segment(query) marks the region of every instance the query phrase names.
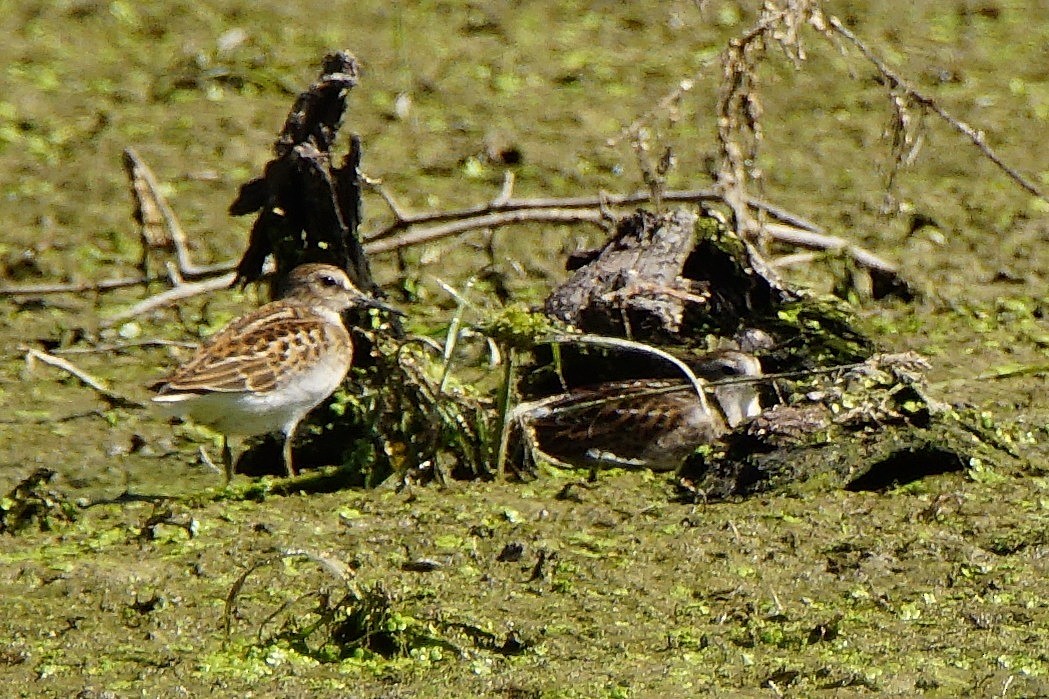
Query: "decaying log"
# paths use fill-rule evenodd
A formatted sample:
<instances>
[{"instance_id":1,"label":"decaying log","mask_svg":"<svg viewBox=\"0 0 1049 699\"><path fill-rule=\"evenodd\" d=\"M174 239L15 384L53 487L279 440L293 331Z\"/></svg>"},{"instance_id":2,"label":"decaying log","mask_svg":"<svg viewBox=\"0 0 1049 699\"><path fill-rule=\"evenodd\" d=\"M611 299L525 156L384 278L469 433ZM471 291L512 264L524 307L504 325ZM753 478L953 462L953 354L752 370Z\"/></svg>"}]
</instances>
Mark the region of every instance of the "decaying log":
<instances>
[{"instance_id":1,"label":"decaying log","mask_svg":"<svg viewBox=\"0 0 1049 699\"><path fill-rule=\"evenodd\" d=\"M680 210L664 216L641 212L621 222L615 234L590 263L579 269L548 296L544 307L548 314L572 325L597 334L625 336L635 338L674 337L681 329L686 299L692 297L701 302L706 298L707 289L681 276L685 261L691 250L696 220L695 214Z\"/></svg>"},{"instance_id":2,"label":"decaying log","mask_svg":"<svg viewBox=\"0 0 1049 699\"><path fill-rule=\"evenodd\" d=\"M614 235L545 300L545 313L587 333L626 338L660 347L689 363L691 355L709 350L711 337L729 339L753 330L766 335L772 348L762 356L766 371L783 371L862 361L876 351L871 341L854 329L848 309L843 304L788 287L771 272L756 251L713 218L682 210L659 214L641 211L621 221ZM561 345L555 372L553 355L540 349L537 353L537 369L523 376L521 391L530 400L558 392L564 385L579 386L601 382L678 376L672 366L648 356Z\"/></svg>"},{"instance_id":3,"label":"decaying log","mask_svg":"<svg viewBox=\"0 0 1049 699\"><path fill-rule=\"evenodd\" d=\"M754 250L730 233L723 231L715 220L681 209L662 214L641 211L621 221L613 237L601 248L584 259L586 263L547 297L544 310L550 315L587 332L621 336L652 343L691 344L704 333L712 332L730 335L751 319L767 314L770 309L799 301L802 295L784 286Z\"/></svg>"}]
</instances>

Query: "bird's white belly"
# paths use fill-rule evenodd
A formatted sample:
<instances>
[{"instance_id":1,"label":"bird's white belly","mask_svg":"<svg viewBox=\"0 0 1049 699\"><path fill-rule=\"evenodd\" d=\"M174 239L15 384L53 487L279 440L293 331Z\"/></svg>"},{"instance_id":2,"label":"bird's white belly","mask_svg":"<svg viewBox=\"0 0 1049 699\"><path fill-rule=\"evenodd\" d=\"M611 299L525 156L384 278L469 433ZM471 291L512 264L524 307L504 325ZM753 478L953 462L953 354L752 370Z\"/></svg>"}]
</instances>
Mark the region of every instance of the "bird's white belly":
<instances>
[{"instance_id":1,"label":"bird's white belly","mask_svg":"<svg viewBox=\"0 0 1049 699\"><path fill-rule=\"evenodd\" d=\"M225 434L256 435L279 431L286 432L335 390L343 379L350 363L333 354L328 356L279 383L275 389L265 392L217 392L205 394L178 394L158 396L155 400L167 413L189 418L195 422L205 425Z\"/></svg>"}]
</instances>

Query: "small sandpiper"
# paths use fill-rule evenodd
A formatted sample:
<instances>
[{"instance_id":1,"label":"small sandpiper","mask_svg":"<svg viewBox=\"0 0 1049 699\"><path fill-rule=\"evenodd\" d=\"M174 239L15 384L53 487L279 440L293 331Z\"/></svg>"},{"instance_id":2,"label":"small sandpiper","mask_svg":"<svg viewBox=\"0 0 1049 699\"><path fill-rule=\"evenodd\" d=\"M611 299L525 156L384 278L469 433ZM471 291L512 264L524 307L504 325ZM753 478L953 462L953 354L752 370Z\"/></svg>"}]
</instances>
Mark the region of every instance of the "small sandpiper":
<instances>
[{"instance_id":1,"label":"small sandpiper","mask_svg":"<svg viewBox=\"0 0 1049 699\"><path fill-rule=\"evenodd\" d=\"M713 442L746 420L759 414L762 409L756 385L745 380L761 376L760 363L753 355L735 350L722 350L710 354L695 363L692 368L699 377L712 382L713 403L702 403L690 385L679 380L655 379L610 382L571 390L565 394L519 406L518 414L523 428L529 431L534 445L542 455L579 467L644 467L659 471L674 471L696 447Z\"/></svg>"},{"instance_id":2,"label":"small sandpiper","mask_svg":"<svg viewBox=\"0 0 1049 699\"><path fill-rule=\"evenodd\" d=\"M153 399L167 414L181 416L223 433L223 459L227 484L233 477L233 463L229 435L259 435L280 431L283 435L283 457L288 476L296 475L290 450L295 429L306 414L333 393L347 374L353 360L353 346L341 314L351 307L378 307L394 311L356 288L342 269L326 264L309 263L297 266L290 272L283 297L237 319L206 340L194 355L167 378Z\"/></svg>"}]
</instances>

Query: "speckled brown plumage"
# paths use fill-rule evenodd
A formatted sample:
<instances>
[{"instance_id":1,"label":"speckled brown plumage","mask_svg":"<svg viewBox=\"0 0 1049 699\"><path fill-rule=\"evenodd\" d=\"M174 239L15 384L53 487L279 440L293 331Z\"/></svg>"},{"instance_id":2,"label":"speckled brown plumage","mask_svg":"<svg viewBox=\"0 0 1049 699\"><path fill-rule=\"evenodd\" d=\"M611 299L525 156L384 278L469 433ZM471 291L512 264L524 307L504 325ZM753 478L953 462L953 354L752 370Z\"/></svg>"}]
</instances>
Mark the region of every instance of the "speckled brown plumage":
<instances>
[{"instance_id":1,"label":"speckled brown plumage","mask_svg":"<svg viewBox=\"0 0 1049 699\"><path fill-rule=\"evenodd\" d=\"M317 361L324 351L344 352L352 361L352 345L345 327L328 322L308 306L281 302L274 302L261 307L252 313L236 320L208 340L194 356L169 376L162 392L198 393L248 391L264 392L274 390L280 381L289 379L288 368L307 365Z\"/></svg>"},{"instance_id":2,"label":"speckled brown plumage","mask_svg":"<svg viewBox=\"0 0 1049 699\"><path fill-rule=\"evenodd\" d=\"M289 276L286 295L235 320L205 342L190 359L172 373L153 400L171 413L183 416L222 432L224 436L235 434L255 435L281 430L285 439L284 459L289 474L294 474L290 451L291 437L302 418L336 389L351 365L353 352L351 340L340 314L349 307L381 305L355 288L343 271L330 265L308 264L294 268ZM227 439L222 450L228 478L233 474Z\"/></svg>"},{"instance_id":3,"label":"speckled brown plumage","mask_svg":"<svg viewBox=\"0 0 1049 699\"><path fill-rule=\"evenodd\" d=\"M520 413L521 422L542 454L573 465L643 466L655 470L674 470L698 446L714 441L745 419L761 411L754 385L742 383L714 386L710 409L705 408L690 384L681 381L646 379L626 382L612 382L576 389L562 395L536 402ZM760 365L752 356L741 352L731 351L712 354L696 364L698 376L714 382L727 378L760 376Z\"/></svg>"}]
</instances>

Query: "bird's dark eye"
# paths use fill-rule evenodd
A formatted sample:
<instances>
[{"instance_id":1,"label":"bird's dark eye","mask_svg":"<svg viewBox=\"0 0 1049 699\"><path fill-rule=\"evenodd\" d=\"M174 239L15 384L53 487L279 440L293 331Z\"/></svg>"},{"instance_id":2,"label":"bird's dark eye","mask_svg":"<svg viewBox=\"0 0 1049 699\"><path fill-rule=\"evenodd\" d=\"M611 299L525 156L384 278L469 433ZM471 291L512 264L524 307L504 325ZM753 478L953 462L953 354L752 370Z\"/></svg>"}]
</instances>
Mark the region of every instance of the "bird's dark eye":
<instances>
[{"instance_id":1,"label":"bird's dark eye","mask_svg":"<svg viewBox=\"0 0 1049 699\"><path fill-rule=\"evenodd\" d=\"M320 280L323 286L330 287L335 287L340 286L338 280L334 276L330 275L321 275Z\"/></svg>"},{"instance_id":2,"label":"bird's dark eye","mask_svg":"<svg viewBox=\"0 0 1049 699\"><path fill-rule=\"evenodd\" d=\"M737 365L728 361L723 361L718 363L718 367L723 376L739 376L743 374L741 368Z\"/></svg>"}]
</instances>

